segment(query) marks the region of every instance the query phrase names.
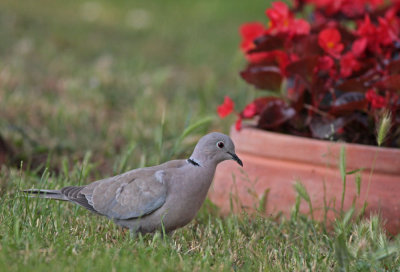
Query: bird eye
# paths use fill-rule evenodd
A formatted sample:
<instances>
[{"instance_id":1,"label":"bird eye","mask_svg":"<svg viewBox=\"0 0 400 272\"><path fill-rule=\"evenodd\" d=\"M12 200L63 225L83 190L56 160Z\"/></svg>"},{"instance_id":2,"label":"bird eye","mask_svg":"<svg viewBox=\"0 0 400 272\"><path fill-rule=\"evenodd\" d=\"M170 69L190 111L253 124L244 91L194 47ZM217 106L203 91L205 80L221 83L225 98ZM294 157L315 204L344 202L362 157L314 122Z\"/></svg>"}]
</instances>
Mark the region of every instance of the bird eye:
<instances>
[{"instance_id":1,"label":"bird eye","mask_svg":"<svg viewBox=\"0 0 400 272\"><path fill-rule=\"evenodd\" d=\"M222 149L224 147L224 143L221 141L220 140L217 144L217 147Z\"/></svg>"}]
</instances>

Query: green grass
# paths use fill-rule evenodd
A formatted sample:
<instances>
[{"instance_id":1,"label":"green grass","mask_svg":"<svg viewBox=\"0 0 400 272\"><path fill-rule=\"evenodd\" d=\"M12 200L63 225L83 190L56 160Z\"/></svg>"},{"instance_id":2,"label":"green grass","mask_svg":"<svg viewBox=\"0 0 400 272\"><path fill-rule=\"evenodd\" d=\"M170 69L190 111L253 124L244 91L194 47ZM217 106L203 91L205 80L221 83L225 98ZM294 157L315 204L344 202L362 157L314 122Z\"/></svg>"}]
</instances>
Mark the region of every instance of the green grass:
<instances>
[{"instance_id":1,"label":"green grass","mask_svg":"<svg viewBox=\"0 0 400 272\"><path fill-rule=\"evenodd\" d=\"M89 270L114 271L118 270L203 271L213 270L220 271L244 270L253 271L394 271L400 266L398 237L389 238L383 231L378 216L362 221L349 220L351 213L347 213L329 230L294 211L292 217L286 220L261 216L233 215L222 218L212 203L206 202L196 219L189 225L168 236L152 235L133 238L111 222L71 204L40 199L27 199L18 189L31 187L58 188L63 186L82 184L127 170L187 156L200 136L211 130L227 132L234 119L216 119L215 109L227 93L234 98L240 108L257 93L239 78L238 73L245 63L238 49L239 37L237 29L241 23L254 20L265 21L264 10L268 4L265 0L241 1L185 1L181 0L125 1L92 1L30 0L24 1L2 0L0 6L0 134L9 146L8 163L0 169L0 271L85 271ZM307 200L307 195L298 185L299 199Z\"/></svg>"},{"instance_id":2,"label":"green grass","mask_svg":"<svg viewBox=\"0 0 400 272\"><path fill-rule=\"evenodd\" d=\"M327 231L319 224L312 221L294 210L291 219L278 221L258 215L250 217L245 214L221 218L212 204L207 202L195 220L186 227L166 236L160 234L131 237L128 231L123 231L104 218L93 215L83 209L69 203L27 197L16 190L20 187L29 187L32 183L42 187L57 187L75 183L76 177L89 174L94 167L90 163L85 165L77 165L67 176L51 174L47 171L40 177L29 171L22 172L11 169L2 170L2 179L10 180L9 189L1 198L0 207L0 271L28 270L33 271L99 271L151 270L155 271L207 271L211 270L222 271L240 270L255 271L302 271L306 270L321 271L394 271L400 266L398 251L400 246L397 239L389 240L381 228L379 218L375 217L354 224L345 217L337 222L333 230Z\"/></svg>"}]
</instances>

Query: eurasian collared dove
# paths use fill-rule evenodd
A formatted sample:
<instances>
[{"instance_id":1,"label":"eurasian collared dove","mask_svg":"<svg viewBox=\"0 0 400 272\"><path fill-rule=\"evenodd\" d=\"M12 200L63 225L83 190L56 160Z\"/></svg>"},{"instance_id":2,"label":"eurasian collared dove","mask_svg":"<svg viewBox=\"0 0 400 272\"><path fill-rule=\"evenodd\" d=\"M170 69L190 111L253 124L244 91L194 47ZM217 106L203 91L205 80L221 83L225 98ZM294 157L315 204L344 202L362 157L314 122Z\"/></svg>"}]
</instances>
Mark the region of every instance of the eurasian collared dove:
<instances>
[{"instance_id":1,"label":"eurasian collared dove","mask_svg":"<svg viewBox=\"0 0 400 272\"><path fill-rule=\"evenodd\" d=\"M133 232L149 233L163 228L168 232L184 226L193 219L204 201L211 183L213 179L217 164L225 160L234 159L239 165L243 166L242 162L236 154L234 144L229 136L217 132L213 132L202 137L197 144L190 158L185 160L172 160L157 166L135 169L119 175L93 182L85 186L71 186L56 190L29 189L23 192L37 195L42 198L46 198L69 201L77 204L97 214L106 216L111 219L118 225L128 228Z\"/></svg>"}]
</instances>

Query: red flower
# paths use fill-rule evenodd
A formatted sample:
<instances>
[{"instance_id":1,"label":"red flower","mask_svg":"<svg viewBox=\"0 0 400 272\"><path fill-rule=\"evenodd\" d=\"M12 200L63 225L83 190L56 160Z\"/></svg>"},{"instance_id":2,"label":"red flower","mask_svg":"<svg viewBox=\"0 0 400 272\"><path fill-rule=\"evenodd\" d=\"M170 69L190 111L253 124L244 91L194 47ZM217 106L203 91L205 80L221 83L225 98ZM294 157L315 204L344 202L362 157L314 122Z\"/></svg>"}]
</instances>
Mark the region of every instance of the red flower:
<instances>
[{"instance_id":1,"label":"red flower","mask_svg":"<svg viewBox=\"0 0 400 272\"><path fill-rule=\"evenodd\" d=\"M334 60L330 56L326 55L319 57L318 60L317 64L314 69L314 74L316 74L320 76L328 76L332 78L334 78L336 75L337 74Z\"/></svg>"},{"instance_id":2,"label":"red flower","mask_svg":"<svg viewBox=\"0 0 400 272\"><path fill-rule=\"evenodd\" d=\"M270 30L275 30L278 32L287 32L289 28L290 23L293 18L293 16L290 11L288 7L285 3L278 1L272 3L272 8L267 9L265 13L266 13L266 15L270 20L269 25L270 23Z\"/></svg>"},{"instance_id":3,"label":"red flower","mask_svg":"<svg viewBox=\"0 0 400 272\"><path fill-rule=\"evenodd\" d=\"M257 63L263 61L267 56L266 52L254 53L249 54L248 51L255 48L254 40L259 37L263 35L266 31L265 26L258 22L252 22L254 23L249 23L241 25L239 31L242 37L242 41L240 45L241 50L246 54L246 58L249 62L253 63Z\"/></svg>"},{"instance_id":4,"label":"red flower","mask_svg":"<svg viewBox=\"0 0 400 272\"><path fill-rule=\"evenodd\" d=\"M384 16L390 28L394 33L399 34L400 32L400 20L397 14L398 9L394 8L389 8L391 9L388 9Z\"/></svg>"},{"instance_id":5,"label":"red flower","mask_svg":"<svg viewBox=\"0 0 400 272\"><path fill-rule=\"evenodd\" d=\"M278 50L273 50L275 51L270 51L270 56L274 61L280 68L282 74L286 74L285 73L286 66L290 63L289 57L286 52Z\"/></svg>"},{"instance_id":6,"label":"red flower","mask_svg":"<svg viewBox=\"0 0 400 272\"><path fill-rule=\"evenodd\" d=\"M398 40L398 38L396 34L391 28L388 21L384 18L378 18L379 24L378 29L377 27L378 35L378 39L381 44L385 46L391 45L393 42Z\"/></svg>"},{"instance_id":7,"label":"red flower","mask_svg":"<svg viewBox=\"0 0 400 272\"><path fill-rule=\"evenodd\" d=\"M257 113L257 107L255 103L254 102L249 104L244 108L244 109L241 114L242 117L245 118L250 118L254 117Z\"/></svg>"},{"instance_id":8,"label":"red flower","mask_svg":"<svg viewBox=\"0 0 400 272\"><path fill-rule=\"evenodd\" d=\"M255 47L254 42L254 40L260 36L265 33L265 28L261 23L257 22L252 22L254 23L248 23L241 25L239 31L242 37L242 41L240 46L243 51L246 52L249 50L253 49Z\"/></svg>"},{"instance_id":9,"label":"red flower","mask_svg":"<svg viewBox=\"0 0 400 272\"><path fill-rule=\"evenodd\" d=\"M340 8L341 10L346 16L351 17L355 17L363 14L367 12L371 12L376 9L379 5L383 4L383 0L345 0L341 1L343 2Z\"/></svg>"},{"instance_id":10,"label":"red flower","mask_svg":"<svg viewBox=\"0 0 400 272\"><path fill-rule=\"evenodd\" d=\"M239 117L236 122L235 124L235 128L237 131L241 130L242 124L242 119Z\"/></svg>"},{"instance_id":11,"label":"red flower","mask_svg":"<svg viewBox=\"0 0 400 272\"><path fill-rule=\"evenodd\" d=\"M332 15L338 12L339 11L342 4L343 0L310 0L309 2L313 3L317 8L325 11L327 15Z\"/></svg>"},{"instance_id":12,"label":"red flower","mask_svg":"<svg viewBox=\"0 0 400 272\"><path fill-rule=\"evenodd\" d=\"M351 50L354 56L359 57L363 54L366 48L367 44L367 39L365 38L361 38L353 42L352 48Z\"/></svg>"},{"instance_id":13,"label":"red flower","mask_svg":"<svg viewBox=\"0 0 400 272\"><path fill-rule=\"evenodd\" d=\"M358 35L366 39L367 39L368 48L373 52L381 53L382 51L381 46L389 46L393 44L393 42L398 41L399 21L395 12L393 15L394 11L388 10L389 11L385 14L385 18L379 17L378 20L379 24L377 26L372 23L370 18L367 14L364 19L359 25L357 32Z\"/></svg>"},{"instance_id":14,"label":"red flower","mask_svg":"<svg viewBox=\"0 0 400 272\"><path fill-rule=\"evenodd\" d=\"M367 38L375 35L376 33L376 26L372 24L372 23L368 14L364 17L364 21L361 21L359 25L357 30L357 34L363 37L365 37Z\"/></svg>"},{"instance_id":15,"label":"red flower","mask_svg":"<svg viewBox=\"0 0 400 272\"><path fill-rule=\"evenodd\" d=\"M361 68L361 64L358 62L356 58L352 52L347 52L349 53L344 54L340 60L340 74L342 77L346 77L350 76L353 72L353 71L357 71Z\"/></svg>"},{"instance_id":16,"label":"red flower","mask_svg":"<svg viewBox=\"0 0 400 272\"><path fill-rule=\"evenodd\" d=\"M329 28L324 30L323 30L319 33L318 38L318 42L320 47L327 53L336 58L339 58L341 53L344 48L344 46L341 42L341 37L340 33L337 29L333 28Z\"/></svg>"},{"instance_id":17,"label":"red flower","mask_svg":"<svg viewBox=\"0 0 400 272\"><path fill-rule=\"evenodd\" d=\"M280 69L282 74L286 73L285 72L286 67L290 62L294 60L290 59L286 52L279 50L274 50L272 51L262 52L263 56L262 55L262 59L253 59L253 55L255 55L254 53L250 54L247 55L248 61L252 63L262 62L270 64L275 66L279 66ZM252 60L249 60L248 56L252 58Z\"/></svg>"},{"instance_id":18,"label":"red flower","mask_svg":"<svg viewBox=\"0 0 400 272\"><path fill-rule=\"evenodd\" d=\"M321 70L330 71L334 66L334 61L331 57L324 55L326 56L319 57L317 67L316 67L318 71Z\"/></svg>"},{"instance_id":19,"label":"red flower","mask_svg":"<svg viewBox=\"0 0 400 272\"><path fill-rule=\"evenodd\" d=\"M310 25L306 20L300 19L296 19L292 21L291 28L291 33L293 34L302 35L306 35L310 33L311 26Z\"/></svg>"},{"instance_id":20,"label":"red flower","mask_svg":"<svg viewBox=\"0 0 400 272\"><path fill-rule=\"evenodd\" d=\"M217 107L217 109L218 115L222 118L226 117L228 115L232 112L234 107L234 103L231 98L230 98L227 96L225 96L224 103Z\"/></svg>"},{"instance_id":21,"label":"red flower","mask_svg":"<svg viewBox=\"0 0 400 272\"><path fill-rule=\"evenodd\" d=\"M379 44L378 34L378 30L376 26L371 22L370 18L367 14L364 19L359 25L357 30L357 34L361 37L366 39L367 41L368 48L373 52L380 52L381 50Z\"/></svg>"},{"instance_id":22,"label":"red flower","mask_svg":"<svg viewBox=\"0 0 400 272\"><path fill-rule=\"evenodd\" d=\"M371 89L366 92L365 97L371 104L371 107L374 109L379 109L385 107L387 103L384 97L379 95L372 89Z\"/></svg>"},{"instance_id":23,"label":"red flower","mask_svg":"<svg viewBox=\"0 0 400 272\"><path fill-rule=\"evenodd\" d=\"M376 8L384 3L384 0L368 0L364 2L369 3L370 6L375 9Z\"/></svg>"},{"instance_id":24,"label":"red flower","mask_svg":"<svg viewBox=\"0 0 400 272\"><path fill-rule=\"evenodd\" d=\"M272 8L267 9L265 13L270 20L269 22L269 26L268 32L272 34L281 33L288 33L292 35L296 35L308 34L310 31L310 26L308 22L302 19L294 19L294 17L285 3L278 1L272 3Z\"/></svg>"},{"instance_id":25,"label":"red flower","mask_svg":"<svg viewBox=\"0 0 400 272\"><path fill-rule=\"evenodd\" d=\"M348 17L355 17L361 15L367 11L373 11L378 6L382 4L384 0L309 0L306 2L312 3L318 8L316 9L322 10L328 15L334 15L338 13L342 13Z\"/></svg>"},{"instance_id":26,"label":"red flower","mask_svg":"<svg viewBox=\"0 0 400 272\"><path fill-rule=\"evenodd\" d=\"M355 17L364 13L365 11L365 2L367 1L361 0L343 0L340 9L340 11L348 17Z\"/></svg>"}]
</instances>

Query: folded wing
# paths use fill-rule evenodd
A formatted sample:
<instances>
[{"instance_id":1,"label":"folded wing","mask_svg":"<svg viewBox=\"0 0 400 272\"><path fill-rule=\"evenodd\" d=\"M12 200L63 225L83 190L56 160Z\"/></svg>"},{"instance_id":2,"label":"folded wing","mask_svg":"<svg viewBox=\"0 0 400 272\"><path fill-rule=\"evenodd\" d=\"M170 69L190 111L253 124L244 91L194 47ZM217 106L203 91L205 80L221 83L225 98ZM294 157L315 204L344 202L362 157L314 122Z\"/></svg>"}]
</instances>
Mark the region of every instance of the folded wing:
<instances>
[{"instance_id":1,"label":"folded wing","mask_svg":"<svg viewBox=\"0 0 400 272\"><path fill-rule=\"evenodd\" d=\"M89 190L83 190L79 192L84 195L88 203L96 212L107 216L114 219L126 219L137 218L151 213L161 207L165 202L167 194L167 188L164 181L165 178L164 171L160 171L154 172L144 175L131 175L127 176L123 175L107 179L97 183L95 187Z\"/></svg>"}]
</instances>

